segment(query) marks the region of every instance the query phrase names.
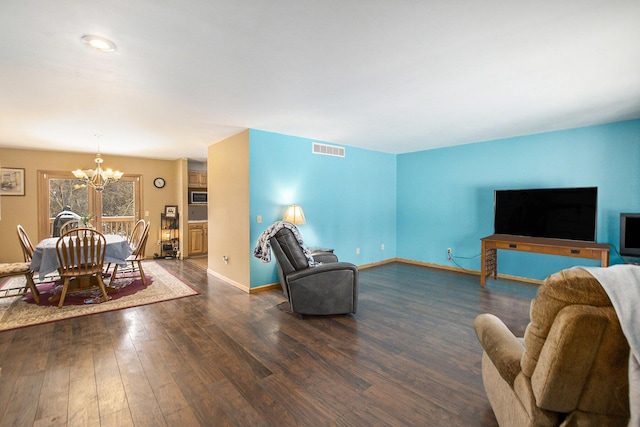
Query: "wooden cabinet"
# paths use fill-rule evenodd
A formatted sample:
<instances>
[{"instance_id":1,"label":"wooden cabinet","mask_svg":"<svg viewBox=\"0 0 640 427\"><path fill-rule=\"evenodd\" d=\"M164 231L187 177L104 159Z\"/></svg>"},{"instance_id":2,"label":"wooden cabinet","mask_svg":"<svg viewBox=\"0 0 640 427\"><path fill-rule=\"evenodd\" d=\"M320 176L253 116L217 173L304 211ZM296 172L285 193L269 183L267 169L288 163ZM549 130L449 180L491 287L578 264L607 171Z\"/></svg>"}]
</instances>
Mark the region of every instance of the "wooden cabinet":
<instances>
[{"instance_id":1,"label":"wooden cabinet","mask_svg":"<svg viewBox=\"0 0 640 427\"><path fill-rule=\"evenodd\" d=\"M197 171L188 171L188 187L193 188L207 188L207 172Z\"/></svg>"},{"instance_id":2,"label":"wooden cabinet","mask_svg":"<svg viewBox=\"0 0 640 427\"><path fill-rule=\"evenodd\" d=\"M208 251L208 225L205 221L205 223L189 223L189 255L195 255L206 254Z\"/></svg>"}]
</instances>

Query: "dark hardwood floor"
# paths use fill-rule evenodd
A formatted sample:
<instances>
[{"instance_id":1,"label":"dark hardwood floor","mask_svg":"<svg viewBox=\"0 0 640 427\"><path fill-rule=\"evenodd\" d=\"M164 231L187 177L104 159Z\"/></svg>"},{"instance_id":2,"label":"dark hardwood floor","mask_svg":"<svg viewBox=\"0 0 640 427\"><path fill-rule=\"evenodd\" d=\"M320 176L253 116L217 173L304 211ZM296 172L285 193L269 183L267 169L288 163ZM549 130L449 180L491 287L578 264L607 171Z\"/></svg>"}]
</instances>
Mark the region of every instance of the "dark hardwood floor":
<instances>
[{"instance_id":1,"label":"dark hardwood floor","mask_svg":"<svg viewBox=\"0 0 640 427\"><path fill-rule=\"evenodd\" d=\"M273 290L249 295L209 275L193 263L163 259L161 265L202 292L198 296L0 333L0 426L36 426L320 426L325 425L348 426L406 425L419 426L497 426L484 391L480 374L481 348L472 329L473 318L484 311L496 314L518 335L524 334L530 301L538 287L508 281L488 281L486 288L481 290L477 276L394 263L361 271L358 314L350 316L300 318L275 308L284 299L280 290Z\"/></svg>"}]
</instances>

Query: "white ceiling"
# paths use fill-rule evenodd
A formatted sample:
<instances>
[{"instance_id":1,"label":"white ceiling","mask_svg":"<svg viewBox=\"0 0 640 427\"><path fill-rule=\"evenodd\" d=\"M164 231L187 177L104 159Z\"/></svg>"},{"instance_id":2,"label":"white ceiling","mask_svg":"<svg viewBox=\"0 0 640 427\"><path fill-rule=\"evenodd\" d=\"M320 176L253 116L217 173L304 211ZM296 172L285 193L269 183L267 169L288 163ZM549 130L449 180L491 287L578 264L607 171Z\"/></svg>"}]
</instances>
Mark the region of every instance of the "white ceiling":
<instances>
[{"instance_id":1,"label":"white ceiling","mask_svg":"<svg viewBox=\"0 0 640 427\"><path fill-rule=\"evenodd\" d=\"M206 147L247 127L387 152L400 153L617 121L640 118L640 0L550 0L534 1L478 0L113 0L101 2L82 0L0 0L0 146L96 152L99 133L102 153L158 158L206 158ZM98 53L79 42L85 33L106 36L118 46L115 53Z\"/></svg>"}]
</instances>

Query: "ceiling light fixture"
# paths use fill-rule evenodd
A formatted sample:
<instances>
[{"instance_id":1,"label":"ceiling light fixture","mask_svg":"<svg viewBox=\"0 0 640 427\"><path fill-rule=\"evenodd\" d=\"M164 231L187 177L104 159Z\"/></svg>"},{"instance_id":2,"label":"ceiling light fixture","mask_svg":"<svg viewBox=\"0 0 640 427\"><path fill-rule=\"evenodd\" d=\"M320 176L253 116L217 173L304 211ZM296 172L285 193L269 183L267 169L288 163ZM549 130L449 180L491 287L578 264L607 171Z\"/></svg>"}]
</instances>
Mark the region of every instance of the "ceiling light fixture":
<instances>
[{"instance_id":1,"label":"ceiling light fixture","mask_svg":"<svg viewBox=\"0 0 640 427\"><path fill-rule=\"evenodd\" d=\"M81 37L82 43L89 47L90 47L101 52L113 52L117 49L115 43L103 37L92 35L85 35Z\"/></svg>"},{"instance_id":2,"label":"ceiling light fixture","mask_svg":"<svg viewBox=\"0 0 640 427\"><path fill-rule=\"evenodd\" d=\"M89 169L83 170L79 169L72 171L75 178L81 181L85 184L93 188L98 192L102 192L107 184L119 181L123 175L123 172L111 170L110 168L103 171L102 166L103 160L101 157L99 143L98 145L98 153L94 161L96 165L96 169ZM96 135L99 139L102 135Z\"/></svg>"}]
</instances>

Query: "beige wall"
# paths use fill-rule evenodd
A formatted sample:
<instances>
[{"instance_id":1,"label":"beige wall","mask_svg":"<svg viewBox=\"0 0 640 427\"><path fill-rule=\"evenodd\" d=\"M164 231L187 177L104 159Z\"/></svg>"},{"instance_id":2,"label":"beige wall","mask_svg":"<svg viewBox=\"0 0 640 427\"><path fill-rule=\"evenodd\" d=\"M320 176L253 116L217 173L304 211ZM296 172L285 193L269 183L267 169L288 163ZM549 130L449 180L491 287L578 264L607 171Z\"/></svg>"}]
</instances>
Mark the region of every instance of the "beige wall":
<instances>
[{"instance_id":1,"label":"beige wall","mask_svg":"<svg viewBox=\"0 0 640 427\"><path fill-rule=\"evenodd\" d=\"M250 260L249 187L249 131L247 130L208 147L208 191L209 195L208 212L208 270L247 291L250 287ZM224 263L223 256L228 257L228 264Z\"/></svg>"},{"instance_id":2,"label":"beige wall","mask_svg":"<svg viewBox=\"0 0 640 427\"><path fill-rule=\"evenodd\" d=\"M94 167L94 154L0 148L0 166L25 169L25 196L3 196L1 203L0 236L0 262L22 261L22 254L15 228L19 223L24 227L35 245L37 241L38 232L37 211L38 202L37 187L37 170L51 170L70 171L74 169ZM142 175L142 210L150 214L144 218L152 222L146 252L147 257L152 257L154 253L160 251L158 246L160 215L164 210L164 205L178 205L181 213L186 201L184 191L186 176L186 160L158 160L128 157L103 154L104 166L119 170L126 173ZM161 189L157 189L152 185L155 177L164 177L167 185ZM185 223L187 215L183 215ZM186 247L182 243L181 248Z\"/></svg>"},{"instance_id":3,"label":"beige wall","mask_svg":"<svg viewBox=\"0 0 640 427\"><path fill-rule=\"evenodd\" d=\"M188 180L188 159L180 159L175 161L176 171L176 182L183 183L177 187L177 197L179 209L180 246L180 259L188 258L189 239L188 226L188 190L187 186ZM154 242L156 248L154 252L159 251L159 247L157 245L157 237ZM146 246L149 248L152 246Z\"/></svg>"}]
</instances>

